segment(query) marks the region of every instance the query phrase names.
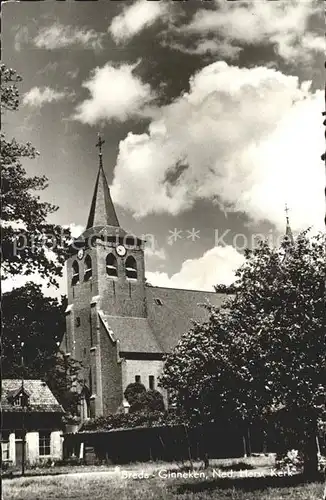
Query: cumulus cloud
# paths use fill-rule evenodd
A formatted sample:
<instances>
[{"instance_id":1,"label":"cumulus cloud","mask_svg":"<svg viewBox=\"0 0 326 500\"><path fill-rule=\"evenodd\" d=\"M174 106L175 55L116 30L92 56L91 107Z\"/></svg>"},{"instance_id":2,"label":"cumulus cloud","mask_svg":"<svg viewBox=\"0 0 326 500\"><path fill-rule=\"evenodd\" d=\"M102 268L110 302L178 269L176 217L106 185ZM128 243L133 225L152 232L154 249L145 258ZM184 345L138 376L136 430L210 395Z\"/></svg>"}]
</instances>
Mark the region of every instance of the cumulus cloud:
<instances>
[{"instance_id":1,"label":"cumulus cloud","mask_svg":"<svg viewBox=\"0 0 326 500\"><path fill-rule=\"evenodd\" d=\"M85 227L81 225L73 223L72 223L68 225L64 225L63 228L67 228L71 230L70 231L72 238L76 238L80 236L83 232L85 229Z\"/></svg>"},{"instance_id":2,"label":"cumulus cloud","mask_svg":"<svg viewBox=\"0 0 326 500\"><path fill-rule=\"evenodd\" d=\"M72 223L69 226L71 233L72 237L75 237L73 238L80 236L85 229L85 227L84 226Z\"/></svg>"},{"instance_id":3,"label":"cumulus cloud","mask_svg":"<svg viewBox=\"0 0 326 500\"><path fill-rule=\"evenodd\" d=\"M164 249L165 248L154 247L150 246L146 246L145 249L145 257L148 259L155 261L159 260L163 261L166 260L166 253Z\"/></svg>"},{"instance_id":4,"label":"cumulus cloud","mask_svg":"<svg viewBox=\"0 0 326 500\"><path fill-rule=\"evenodd\" d=\"M202 69L191 78L189 91L167 106L152 109L152 121L147 132L140 135L131 133L121 142L111 191L115 202L132 211L137 218L152 213L169 213L174 215L191 208L198 199L218 199L225 207L246 213L252 221L268 220L282 231L284 226L284 205L286 201L291 208L291 220L294 230L300 230L312 224L319 228L322 223L324 210L322 189L323 181L323 170L320 156L324 148L324 141L320 119L323 102L322 92L311 93L308 82L300 84L297 77L285 75L271 68L259 67L250 69L230 66L223 62L217 62Z\"/></svg>"},{"instance_id":5,"label":"cumulus cloud","mask_svg":"<svg viewBox=\"0 0 326 500\"><path fill-rule=\"evenodd\" d=\"M121 14L113 18L112 22L108 30L114 40L117 44L128 42L133 37L144 29L154 24L157 20L166 18L168 11L168 4L164 2L150 2L147 0L139 0L130 6L124 8Z\"/></svg>"},{"instance_id":6,"label":"cumulus cloud","mask_svg":"<svg viewBox=\"0 0 326 500\"><path fill-rule=\"evenodd\" d=\"M138 64L126 64L116 67L109 63L100 68L98 66L92 73L91 77L81 85L89 90L91 97L85 100L77 106L74 118L82 122L93 125L100 121L114 119L122 121L140 112L144 105L152 100L154 96L150 85L142 82L143 81L132 72Z\"/></svg>"},{"instance_id":7,"label":"cumulus cloud","mask_svg":"<svg viewBox=\"0 0 326 500\"><path fill-rule=\"evenodd\" d=\"M174 29L175 33L187 35L187 40L184 44L184 51L188 50L188 35L199 36L198 51L203 44L202 36L218 34L216 49L222 38L221 49L225 50L225 46L229 45L231 50L242 50L244 45L257 44L273 44L277 53L286 60L312 58L316 52L324 53L325 47L323 37L308 31L309 21L314 14L322 12L322 5L316 1L307 2L300 0L280 0L276 2L226 2L222 0L215 0L216 10L199 9L188 24ZM243 46L241 47L237 47L237 43Z\"/></svg>"},{"instance_id":8,"label":"cumulus cloud","mask_svg":"<svg viewBox=\"0 0 326 500\"><path fill-rule=\"evenodd\" d=\"M304 33L299 38L293 34L292 35L280 34L274 35L273 41L277 43L278 51L279 55L284 59L288 61L306 60L307 61L317 53L325 53L326 46L325 45L325 38L321 36L311 33Z\"/></svg>"},{"instance_id":9,"label":"cumulus cloud","mask_svg":"<svg viewBox=\"0 0 326 500\"><path fill-rule=\"evenodd\" d=\"M96 32L94 29L80 28L69 25L65 25L58 23L54 23L53 25L41 28L38 34L33 40L34 45L39 48L43 48L49 50L61 49L67 47L75 45L95 50L102 48L102 42L104 34Z\"/></svg>"},{"instance_id":10,"label":"cumulus cloud","mask_svg":"<svg viewBox=\"0 0 326 500\"><path fill-rule=\"evenodd\" d=\"M72 95L64 91L57 91L49 87L45 87L41 88L37 87L34 87L24 94L22 102L25 106L26 105L37 108L42 106L43 104L61 100Z\"/></svg>"},{"instance_id":11,"label":"cumulus cloud","mask_svg":"<svg viewBox=\"0 0 326 500\"><path fill-rule=\"evenodd\" d=\"M242 49L240 47L232 45L231 43L219 39L205 39L193 40L192 43L188 41L187 46L179 42L174 42L168 41L167 42L165 38L161 43L162 46L167 46L172 49L175 50L192 55L202 55L213 56L218 55L229 60L233 60L237 59Z\"/></svg>"},{"instance_id":12,"label":"cumulus cloud","mask_svg":"<svg viewBox=\"0 0 326 500\"><path fill-rule=\"evenodd\" d=\"M213 291L214 285L219 284L229 285L234 282L235 276L235 271L241 266L244 261L244 256L231 246L217 246L210 249L197 259L189 259L183 262L180 271L170 276L164 272L146 272L146 277L153 286L159 286Z\"/></svg>"}]
</instances>

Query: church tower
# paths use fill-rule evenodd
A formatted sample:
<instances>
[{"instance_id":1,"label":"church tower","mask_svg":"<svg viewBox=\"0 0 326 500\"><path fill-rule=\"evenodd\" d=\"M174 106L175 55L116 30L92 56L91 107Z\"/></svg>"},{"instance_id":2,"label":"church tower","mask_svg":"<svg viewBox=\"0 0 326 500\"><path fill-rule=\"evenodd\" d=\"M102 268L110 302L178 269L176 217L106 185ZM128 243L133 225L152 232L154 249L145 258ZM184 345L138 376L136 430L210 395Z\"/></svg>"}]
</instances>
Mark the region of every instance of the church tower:
<instances>
[{"instance_id":1,"label":"church tower","mask_svg":"<svg viewBox=\"0 0 326 500\"><path fill-rule=\"evenodd\" d=\"M144 253L142 240L130 234L121 228L113 205L107 180L103 169L102 150L103 141L100 136L97 145L99 152L99 167L86 228L80 236L72 242L69 257L66 261L68 285L68 305L66 313L66 335L64 348L66 352L83 363L83 377L90 396L93 400L93 414L102 414L101 402L103 364L99 333L101 312L111 317L124 317L145 318L147 314L146 309L144 267ZM121 393L116 397L121 400Z\"/></svg>"},{"instance_id":2,"label":"church tower","mask_svg":"<svg viewBox=\"0 0 326 500\"><path fill-rule=\"evenodd\" d=\"M121 228L111 197L103 167L102 148L104 142L100 136L97 145L99 152L99 166L85 231L71 243L66 263L68 284L68 305L66 311L66 334L62 343L62 348L68 356L82 363L81 376L83 382L80 386L81 397L80 412L82 419L111 414L121 410L128 411L128 404L124 399L124 392L130 383L141 382L147 390L159 390L167 406L167 394L158 384L163 370L165 353L172 352L179 340L193 325L192 321L203 321L207 319L207 309L201 306L207 301L219 308L226 296L217 293L149 286L145 285L144 252L143 241Z\"/></svg>"},{"instance_id":3,"label":"church tower","mask_svg":"<svg viewBox=\"0 0 326 500\"><path fill-rule=\"evenodd\" d=\"M285 207L286 219L286 226L285 237L289 242L292 246L294 243L294 239L292 231L290 224L289 217L289 209L286 203Z\"/></svg>"}]
</instances>

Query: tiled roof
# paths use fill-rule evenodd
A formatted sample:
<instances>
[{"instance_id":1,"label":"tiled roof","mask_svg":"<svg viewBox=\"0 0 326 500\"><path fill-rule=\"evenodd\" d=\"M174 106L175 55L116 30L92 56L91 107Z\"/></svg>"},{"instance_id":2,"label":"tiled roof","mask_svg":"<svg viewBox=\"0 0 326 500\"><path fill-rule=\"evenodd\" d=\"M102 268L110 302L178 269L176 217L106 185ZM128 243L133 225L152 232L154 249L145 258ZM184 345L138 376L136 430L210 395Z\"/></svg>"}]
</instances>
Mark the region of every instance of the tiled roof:
<instances>
[{"instance_id":1,"label":"tiled roof","mask_svg":"<svg viewBox=\"0 0 326 500\"><path fill-rule=\"evenodd\" d=\"M212 292L147 286L146 290L148 317L148 321L156 337L158 342L163 348L165 352L171 352L178 342L183 334L190 330L192 324L192 320L199 321L203 321L208 318L208 311L199 304L208 303L218 307L227 299L228 295ZM161 305L159 305L155 299L159 299Z\"/></svg>"},{"instance_id":2,"label":"tiled roof","mask_svg":"<svg viewBox=\"0 0 326 500\"><path fill-rule=\"evenodd\" d=\"M103 315L104 323L105 327L113 333L115 339L119 340L119 347L120 351L129 352L163 353L163 351L152 330L146 318L113 316L107 315Z\"/></svg>"},{"instance_id":3,"label":"tiled roof","mask_svg":"<svg viewBox=\"0 0 326 500\"><path fill-rule=\"evenodd\" d=\"M45 382L41 380L36 380L26 379L24 382L24 390L29 396L29 406L28 404L29 411L42 412L64 412L64 411ZM1 383L2 387L1 394L1 410L6 411L21 412L24 408L17 406L13 406L12 397L17 394L22 386L22 379L2 379Z\"/></svg>"}]
</instances>

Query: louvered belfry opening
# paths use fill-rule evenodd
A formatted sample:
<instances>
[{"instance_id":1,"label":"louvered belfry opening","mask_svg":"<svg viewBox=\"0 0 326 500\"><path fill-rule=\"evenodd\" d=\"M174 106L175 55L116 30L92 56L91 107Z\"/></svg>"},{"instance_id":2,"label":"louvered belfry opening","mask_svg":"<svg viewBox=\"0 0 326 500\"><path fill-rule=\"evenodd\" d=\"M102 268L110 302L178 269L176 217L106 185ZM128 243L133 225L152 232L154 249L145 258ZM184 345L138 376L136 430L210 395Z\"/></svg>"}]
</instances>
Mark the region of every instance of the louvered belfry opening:
<instances>
[{"instance_id":1,"label":"louvered belfry opening","mask_svg":"<svg viewBox=\"0 0 326 500\"><path fill-rule=\"evenodd\" d=\"M106 258L106 271L108 276L113 277L117 277L118 275L117 264L117 260L115 256L111 253L109 253Z\"/></svg>"},{"instance_id":2,"label":"louvered belfry opening","mask_svg":"<svg viewBox=\"0 0 326 500\"><path fill-rule=\"evenodd\" d=\"M129 256L126 261L126 275L127 279L130 279L137 280L137 266L135 258L131 256Z\"/></svg>"},{"instance_id":3,"label":"louvered belfry opening","mask_svg":"<svg viewBox=\"0 0 326 500\"><path fill-rule=\"evenodd\" d=\"M72 264L72 285L74 285L78 283L79 281L79 265L77 261L74 261Z\"/></svg>"},{"instance_id":4,"label":"louvered belfry opening","mask_svg":"<svg viewBox=\"0 0 326 500\"><path fill-rule=\"evenodd\" d=\"M86 255L84 262L84 281L89 281L92 277L92 260L90 256L88 255Z\"/></svg>"}]
</instances>

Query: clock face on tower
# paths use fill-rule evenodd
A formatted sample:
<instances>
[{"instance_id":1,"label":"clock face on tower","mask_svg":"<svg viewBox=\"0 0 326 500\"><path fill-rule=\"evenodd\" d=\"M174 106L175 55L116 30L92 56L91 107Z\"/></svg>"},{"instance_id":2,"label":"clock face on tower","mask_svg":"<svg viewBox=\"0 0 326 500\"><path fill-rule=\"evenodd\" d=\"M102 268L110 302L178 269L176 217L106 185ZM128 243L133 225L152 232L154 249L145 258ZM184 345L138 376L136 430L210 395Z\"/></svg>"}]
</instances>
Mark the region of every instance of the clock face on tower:
<instances>
[{"instance_id":1,"label":"clock face on tower","mask_svg":"<svg viewBox=\"0 0 326 500\"><path fill-rule=\"evenodd\" d=\"M116 247L116 251L119 256L123 257L126 253L126 249L123 245L119 245Z\"/></svg>"},{"instance_id":2,"label":"clock face on tower","mask_svg":"<svg viewBox=\"0 0 326 500\"><path fill-rule=\"evenodd\" d=\"M84 251L83 249L79 249L78 253L77 254L78 259L82 259L84 255Z\"/></svg>"}]
</instances>

